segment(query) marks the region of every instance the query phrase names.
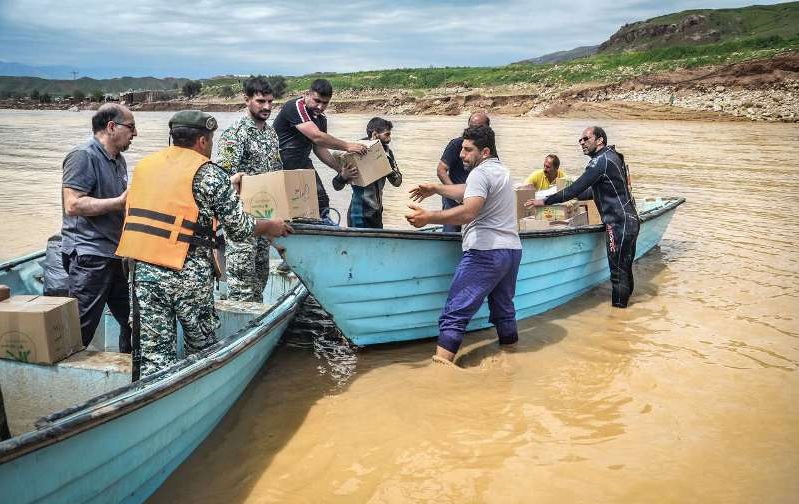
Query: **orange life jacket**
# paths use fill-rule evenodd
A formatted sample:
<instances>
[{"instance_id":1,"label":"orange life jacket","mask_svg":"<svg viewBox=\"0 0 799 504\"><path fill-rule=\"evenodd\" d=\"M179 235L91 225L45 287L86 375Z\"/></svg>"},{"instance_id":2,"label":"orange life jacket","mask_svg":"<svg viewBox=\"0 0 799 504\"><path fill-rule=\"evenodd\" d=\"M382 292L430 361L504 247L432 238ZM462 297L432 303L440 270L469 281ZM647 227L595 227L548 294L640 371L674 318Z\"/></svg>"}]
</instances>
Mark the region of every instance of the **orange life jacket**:
<instances>
[{"instance_id":1,"label":"orange life jacket","mask_svg":"<svg viewBox=\"0 0 799 504\"><path fill-rule=\"evenodd\" d=\"M136 165L128 192L124 227L116 255L126 257L178 270L183 268L190 245L213 247L213 233L211 227L200 229L197 223L199 209L194 198L192 187L194 177L198 169L210 160L192 149L173 146L145 157Z\"/></svg>"}]
</instances>

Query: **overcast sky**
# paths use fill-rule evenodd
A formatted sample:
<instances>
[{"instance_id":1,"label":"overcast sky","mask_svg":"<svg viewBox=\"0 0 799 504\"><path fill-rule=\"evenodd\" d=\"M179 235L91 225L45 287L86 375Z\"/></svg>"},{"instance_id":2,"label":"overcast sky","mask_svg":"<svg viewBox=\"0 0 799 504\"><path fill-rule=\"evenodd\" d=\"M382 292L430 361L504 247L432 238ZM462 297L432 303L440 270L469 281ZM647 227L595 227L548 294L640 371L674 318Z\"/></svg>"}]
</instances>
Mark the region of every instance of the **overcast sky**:
<instances>
[{"instance_id":1,"label":"overcast sky","mask_svg":"<svg viewBox=\"0 0 799 504\"><path fill-rule=\"evenodd\" d=\"M561 50L602 43L623 24L688 9L751 6L753 0L583 0L561 1L517 0L481 1L459 0L429 1L331 1L147 0L126 2L103 0L0 0L0 60L36 65L69 65L86 74L210 77L215 75L256 73L296 75L320 71L347 71L408 67L445 66L496 66ZM774 4L780 1L758 0L757 4Z\"/></svg>"}]
</instances>

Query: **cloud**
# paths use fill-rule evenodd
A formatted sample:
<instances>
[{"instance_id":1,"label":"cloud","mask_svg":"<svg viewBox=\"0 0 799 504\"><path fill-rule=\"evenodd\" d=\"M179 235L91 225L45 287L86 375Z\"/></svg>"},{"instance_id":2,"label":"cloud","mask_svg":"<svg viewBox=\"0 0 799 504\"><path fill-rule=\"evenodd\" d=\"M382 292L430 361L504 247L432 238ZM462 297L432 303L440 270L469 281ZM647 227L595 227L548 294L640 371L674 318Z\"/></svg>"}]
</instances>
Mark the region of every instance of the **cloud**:
<instances>
[{"instance_id":1,"label":"cloud","mask_svg":"<svg viewBox=\"0 0 799 504\"><path fill-rule=\"evenodd\" d=\"M167 2L145 0L124 4L102 0L65 1L33 0L0 0L0 59L40 65L66 64L89 68L129 68L131 73L184 75L198 77L230 72L241 73L257 72L295 74L319 71L347 71L416 66L483 66L498 65L551 52L603 42L623 24L691 8L737 7L752 2L744 0L679 0L668 2L649 0L577 0L567 3L516 0L482 1L429 1L413 0L401 3L384 0L335 3L310 0L300 3L283 0L264 1L178 0Z\"/></svg>"}]
</instances>

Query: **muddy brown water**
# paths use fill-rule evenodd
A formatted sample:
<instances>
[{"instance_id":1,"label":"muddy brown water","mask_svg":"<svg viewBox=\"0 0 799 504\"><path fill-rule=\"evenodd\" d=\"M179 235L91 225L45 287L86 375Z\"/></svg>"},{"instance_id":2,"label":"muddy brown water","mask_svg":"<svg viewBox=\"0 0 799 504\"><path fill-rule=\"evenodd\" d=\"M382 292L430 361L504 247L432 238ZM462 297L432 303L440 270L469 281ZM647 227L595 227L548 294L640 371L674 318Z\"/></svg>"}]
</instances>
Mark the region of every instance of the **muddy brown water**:
<instances>
[{"instance_id":1,"label":"muddy brown water","mask_svg":"<svg viewBox=\"0 0 799 504\"><path fill-rule=\"evenodd\" d=\"M629 310L611 310L607 284L560 308L520 323L520 348L513 354L498 353L491 330L468 335L457 370L430 363L434 342L428 341L352 351L334 343L292 336L282 345L210 436L149 500L153 502L313 503L474 502L795 502L799 497L799 413L798 235L799 169L795 153L799 132L796 125L772 124L630 121L603 121L611 140L628 156L638 196L675 195L686 196L660 246L636 264L636 290ZM69 147L87 137L91 113L0 111L0 260L38 249L60 224L60 163ZM501 157L518 180L540 165L547 152L559 153L568 174L579 175L586 162L575 144L586 120L499 118L494 118ZM465 117L402 117L394 117L394 149L405 179L402 189L385 188L386 225L403 228L406 191L416 182L432 180L440 150L466 123ZM166 144L166 122L171 113L137 113L139 133L127 155L130 164ZM369 116L330 115L330 132L345 138L358 138ZM345 211L350 194L332 192L335 206ZM218 113L223 127L238 117L236 113ZM328 184L333 172L320 168Z\"/></svg>"}]
</instances>

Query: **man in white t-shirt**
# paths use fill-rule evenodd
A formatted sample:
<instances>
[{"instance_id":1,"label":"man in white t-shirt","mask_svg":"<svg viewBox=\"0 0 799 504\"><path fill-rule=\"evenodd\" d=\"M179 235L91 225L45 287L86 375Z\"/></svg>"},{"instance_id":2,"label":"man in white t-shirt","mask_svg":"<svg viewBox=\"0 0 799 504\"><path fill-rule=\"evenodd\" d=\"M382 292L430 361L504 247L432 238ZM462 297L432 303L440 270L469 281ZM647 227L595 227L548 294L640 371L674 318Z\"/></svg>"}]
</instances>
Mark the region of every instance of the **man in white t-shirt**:
<instances>
[{"instance_id":1,"label":"man in white t-shirt","mask_svg":"<svg viewBox=\"0 0 799 504\"><path fill-rule=\"evenodd\" d=\"M488 126L473 126L464 130L461 157L465 166L471 170L465 184L450 185L436 184L423 184L410 191L413 199L418 202L435 193L464 203L460 206L438 211L428 211L415 204L408 205L413 211L405 217L415 228L431 224L449 224L462 225L462 243L463 255L457 266L446 303L439 321L439 338L434 360L453 361L463 339L468 323L487 297L490 311L490 321L496 328L500 345L516 344L518 336L513 299L521 256L521 244L516 227L516 207L509 171L502 165L497 156L494 131Z\"/></svg>"}]
</instances>

